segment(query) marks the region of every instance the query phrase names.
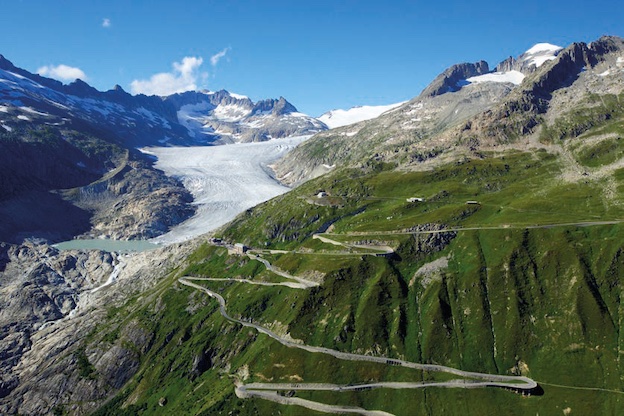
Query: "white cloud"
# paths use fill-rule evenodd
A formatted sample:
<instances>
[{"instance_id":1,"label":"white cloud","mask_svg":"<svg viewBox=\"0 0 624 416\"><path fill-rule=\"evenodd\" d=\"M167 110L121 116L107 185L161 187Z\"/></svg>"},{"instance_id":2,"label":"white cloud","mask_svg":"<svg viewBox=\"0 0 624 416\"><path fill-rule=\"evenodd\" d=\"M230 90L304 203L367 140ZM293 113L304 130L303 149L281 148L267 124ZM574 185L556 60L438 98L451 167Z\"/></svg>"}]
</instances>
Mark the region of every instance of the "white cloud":
<instances>
[{"instance_id":1,"label":"white cloud","mask_svg":"<svg viewBox=\"0 0 624 416\"><path fill-rule=\"evenodd\" d=\"M215 67L222 58L226 56L226 55L230 50L231 48L228 47L226 48L214 55L210 57L210 62L213 67Z\"/></svg>"},{"instance_id":2,"label":"white cloud","mask_svg":"<svg viewBox=\"0 0 624 416\"><path fill-rule=\"evenodd\" d=\"M104 18L102 21L102 26L103 28L107 28L111 27L111 20L108 18Z\"/></svg>"},{"instance_id":3,"label":"white cloud","mask_svg":"<svg viewBox=\"0 0 624 416\"><path fill-rule=\"evenodd\" d=\"M140 94L166 96L176 93L198 89L197 82L199 80L203 81L208 77L206 72L201 73L199 69L203 62L203 58L199 57L184 57L181 62L173 62L173 71L165 73L159 73L152 76L147 80L135 80L131 82L130 86L132 94Z\"/></svg>"},{"instance_id":4,"label":"white cloud","mask_svg":"<svg viewBox=\"0 0 624 416\"><path fill-rule=\"evenodd\" d=\"M39 75L56 79L62 81L73 81L76 79L80 79L86 81L88 78L84 72L80 68L67 66L67 65L62 64L57 66L44 66L38 69L37 72Z\"/></svg>"}]
</instances>

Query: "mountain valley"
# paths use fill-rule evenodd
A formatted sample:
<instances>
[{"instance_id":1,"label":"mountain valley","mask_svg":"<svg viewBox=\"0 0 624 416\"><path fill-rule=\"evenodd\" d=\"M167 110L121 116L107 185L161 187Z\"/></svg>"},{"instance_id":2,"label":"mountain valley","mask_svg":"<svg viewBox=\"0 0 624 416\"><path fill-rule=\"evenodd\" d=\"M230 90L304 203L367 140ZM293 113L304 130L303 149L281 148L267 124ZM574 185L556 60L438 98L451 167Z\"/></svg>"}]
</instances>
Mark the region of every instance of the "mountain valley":
<instances>
[{"instance_id":1,"label":"mountain valley","mask_svg":"<svg viewBox=\"0 0 624 416\"><path fill-rule=\"evenodd\" d=\"M485 61L455 65L444 71L416 97L353 123L355 113L326 113L325 121L305 116L284 99L257 101L230 92L190 92L164 97L131 96L119 88L101 93L81 81L68 85L27 73L0 57L0 211L5 219L0 225L0 414L107 415L162 414L224 415L353 413L366 415L459 414L619 414L624 410L623 325L624 222L624 39L603 37L589 44L575 43L565 48L542 43L492 69ZM77 237L159 241L160 248L140 253L56 249L48 244Z\"/></svg>"}]
</instances>

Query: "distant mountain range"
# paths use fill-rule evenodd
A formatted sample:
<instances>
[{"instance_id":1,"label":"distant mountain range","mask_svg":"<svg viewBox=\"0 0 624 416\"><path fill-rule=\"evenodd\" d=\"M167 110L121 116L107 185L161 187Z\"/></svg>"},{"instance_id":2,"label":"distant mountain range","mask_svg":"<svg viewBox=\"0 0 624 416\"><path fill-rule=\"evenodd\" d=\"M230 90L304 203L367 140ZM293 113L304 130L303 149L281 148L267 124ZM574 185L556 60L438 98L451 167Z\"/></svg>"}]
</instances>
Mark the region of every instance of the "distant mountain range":
<instances>
[{"instance_id":1,"label":"distant mountain range","mask_svg":"<svg viewBox=\"0 0 624 416\"><path fill-rule=\"evenodd\" d=\"M29 72L17 67L0 55L0 103L3 109L0 115L0 125L8 131L30 124L34 115L46 126L64 126L77 125L104 133L124 145L133 146L160 145L188 145L260 141L299 135L309 135L328 129L323 123L298 111L293 105L283 98L262 100L255 103L248 98L222 90L217 92L195 91L163 97L127 94L119 85L106 92L100 92L81 80L77 80L68 85Z\"/></svg>"}]
</instances>

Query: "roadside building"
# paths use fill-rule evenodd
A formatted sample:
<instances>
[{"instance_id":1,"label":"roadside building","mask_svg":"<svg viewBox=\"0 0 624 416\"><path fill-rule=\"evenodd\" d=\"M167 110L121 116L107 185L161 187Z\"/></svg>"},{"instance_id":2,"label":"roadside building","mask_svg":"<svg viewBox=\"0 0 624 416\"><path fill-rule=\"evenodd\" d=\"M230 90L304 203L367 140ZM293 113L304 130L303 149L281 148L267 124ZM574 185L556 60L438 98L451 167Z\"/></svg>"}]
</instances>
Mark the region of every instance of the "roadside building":
<instances>
[{"instance_id":1,"label":"roadside building","mask_svg":"<svg viewBox=\"0 0 624 416\"><path fill-rule=\"evenodd\" d=\"M248 251L249 247L241 243L236 243L234 246L234 250L236 254L244 254Z\"/></svg>"}]
</instances>

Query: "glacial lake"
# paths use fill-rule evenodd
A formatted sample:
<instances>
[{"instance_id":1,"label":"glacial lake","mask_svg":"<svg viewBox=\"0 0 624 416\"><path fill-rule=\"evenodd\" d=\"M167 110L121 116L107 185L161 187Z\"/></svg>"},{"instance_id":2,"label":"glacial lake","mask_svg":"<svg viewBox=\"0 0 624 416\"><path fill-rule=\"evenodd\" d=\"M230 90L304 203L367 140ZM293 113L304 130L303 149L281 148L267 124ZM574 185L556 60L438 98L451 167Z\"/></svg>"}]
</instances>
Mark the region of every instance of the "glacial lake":
<instances>
[{"instance_id":1,"label":"glacial lake","mask_svg":"<svg viewBox=\"0 0 624 416\"><path fill-rule=\"evenodd\" d=\"M120 240L98 239L75 239L52 245L59 250L93 250L95 249L110 252L141 252L155 249L161 246L148 241L142 240L124 241Z\"/></svg>"}]
</instances>

